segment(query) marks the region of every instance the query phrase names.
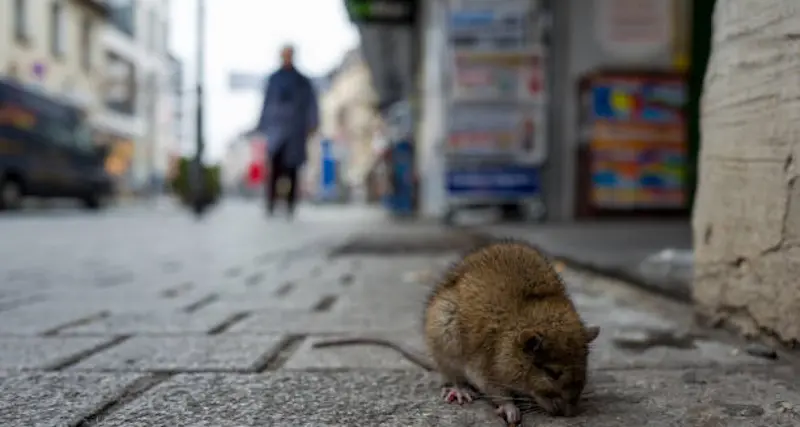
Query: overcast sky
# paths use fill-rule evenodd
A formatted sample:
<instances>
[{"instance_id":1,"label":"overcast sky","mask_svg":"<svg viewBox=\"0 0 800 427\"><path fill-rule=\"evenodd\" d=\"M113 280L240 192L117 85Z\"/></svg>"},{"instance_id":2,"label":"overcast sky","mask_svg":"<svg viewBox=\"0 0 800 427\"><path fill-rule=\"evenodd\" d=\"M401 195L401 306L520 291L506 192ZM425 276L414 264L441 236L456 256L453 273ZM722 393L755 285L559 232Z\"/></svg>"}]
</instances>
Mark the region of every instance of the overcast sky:
<instances>
[{"instance_id":1,"label":"overcast sky","mask_svg":"<svg viewBox=\"0 0 800 427\"><path fill-rule=\"evenodd\" d=\"M311 77L324 74L337 65L346 51L358 44L358 34L347 18L343 0L205 0L207 24L206 79L206 137L208 160L219 159L231 137L253 125L259 107L260 95L253 93L235 93L227 89L228 73L235 70L259 73L271 72L278 64L278 50L283 43L290 42L296 46L296 61L299 69ZM196 29L195 25L197 0L171 0L171 47L174 54L184 62L186 88L192 88L195 82ZM187 103L187 114L193 117L194 100L190 97ZM187 152L193 145L193 132L185 142Z\"/></svg>"}]
</instances>

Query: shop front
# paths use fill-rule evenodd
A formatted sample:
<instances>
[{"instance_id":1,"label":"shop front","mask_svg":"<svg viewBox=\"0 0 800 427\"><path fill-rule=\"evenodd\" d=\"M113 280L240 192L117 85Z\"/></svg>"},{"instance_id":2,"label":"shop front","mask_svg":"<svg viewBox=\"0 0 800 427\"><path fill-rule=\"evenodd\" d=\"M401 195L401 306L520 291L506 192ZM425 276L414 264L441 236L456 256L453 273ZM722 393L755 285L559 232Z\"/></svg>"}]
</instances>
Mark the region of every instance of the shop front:
<instances>
[{"instance_id":1,"label":"shop front","mask_svg":"<svg viewBox=\"0 0 800 427\"><path fill-rule=\"evenodd\" d=\"M132 188L132 165L135 148L134 141L129 137L124 136L101 130L95 131L95 140L98 145L106 147L106 156L104 164L105 170L112 178L114 182L114 187L117 194L128 194Z\"/></svg>"}]
</instances>

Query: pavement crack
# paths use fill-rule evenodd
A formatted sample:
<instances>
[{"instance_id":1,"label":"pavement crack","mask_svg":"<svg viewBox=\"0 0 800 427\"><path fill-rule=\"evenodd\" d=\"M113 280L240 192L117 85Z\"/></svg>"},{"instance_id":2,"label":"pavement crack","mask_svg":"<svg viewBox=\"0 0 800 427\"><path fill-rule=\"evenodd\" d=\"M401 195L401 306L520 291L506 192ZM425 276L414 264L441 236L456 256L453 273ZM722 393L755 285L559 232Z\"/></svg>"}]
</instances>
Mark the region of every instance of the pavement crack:
<instances>
[{"instance_id":1,"label":"pavement crack","mask_svg":"<svg viewBox=\"0 0 800 427\"><path fill-rule=\"evenodd\" d=\"M172 374L154 374L134 381L133 383L123 389L121 393L115 398L110 400L95 411L76 423L70 427L89 427L99 425L107 417L120 409L127 404L143 395L156 386L166 381L171 378Z\"/></svg>"},{"instance_id":2,"label":"pavement crack","mask_svg":"<svg viewBox=\"0 0 800 427\"><path fill-rule=\"evenodd\" d=\"M219 299L219 295L212 293L184 307L183 311L187 313L192 313L211 304Z\"/></svg>"},{"instance_id":3,"label":"pavement crack","mask_svg":"<svg viewBox=\"0 0 800 427\"><path fill-rule=\"evenodd\" d=\"M97 320L105 318L109 316L109 312L105 311L103 311L72 321L62 324L45 331L41 333L42 336L49 337L57 335L62 331L66 329L87 324Z\"/></svg>"},{"instance_id":4,"label":"pavement crack","mask_svg":"<svg viewBox=\"0 0 800 427\"><path fill-rule=\"evenodd\" d=\"M176 286L163 290L160 295L165 298L175 298L193 289L194 285L190 282L185 282Z\"/></svg>"},{"instance_id":5,"label":"pavement crack","mask_svg":"<svg viewBox=\"0 0 800 427\"><path fill-rule=\"evenodd\" d=\"M235 278L241 275L242 271L242 268L238 267L231 267L224 272L225 276L229 278Z\"/></svg>"},{"instance_id":6,"label":"pavement crack","mask_svg":"<svg viewBox=\"0 0 800 427\"><path fill-rule=\"evenodd\" d=\"M253 364L253 371L257 373L262 373L268 371L273 371L281 368L292 355L294 355L306 338L306 335L288 335L281 343L275 347L275 350L266 354L262 360L260 360Z\"/></svg>"},{"instance_id":7,"label":"pavement crack","mask_svg":"<svg viewBox=\"0 0 800 427\"><path fill-rule=\"evenodd\" d=\"M246 286L256 286L262 282L264 278L263 272L262 274L260 271L249 276L245 279L245 282Z\"/></svg>"},{"instance_id":8,"label":"pavement crack","mask_svg":"<svg viewBox=\"0 0 800 427\"><path fill-rule=\"evenodd\" d=\"M294 282L289 281L285 283L274 292L275 295L279 297L283 297L287 295L293 290L295 286Z\"/></svg>"},{"instance_id":9,"label":"pavement crack","mask_svg":"<svg viewBox=\"0 0 800 427\"><path fill-rule=\"evenodd\" d=\"M209 330L208 333L210 335L215 335L223 333L235 324L243 320L251 315L251 313L245 312L241 312L233 315L221 323Z\"/></svg>"},{"instance_id":10,"label":"pavement crack","mask_svg":"<svg viewBox=\"0 0 800 427\"><path fill-rule=\"evenodd\" d=\"M96 354L118 345L129 339L133 335L121 335L101 344L57 362L45 368L45 370L52 371L60 371L73 366L95 355Z\"/></svg>"},{"instance_id":11,"label":"pavement crack","mask_svg":"<svg viewBox=\"0 0 800 427\"><path fill-rule=\"evenodd\" d=\"M327 295L322 298L313 306L312 310L315 312L325 312L329 311L338 300L338 296L334 295Z\"/></svg>"}]
</instances>

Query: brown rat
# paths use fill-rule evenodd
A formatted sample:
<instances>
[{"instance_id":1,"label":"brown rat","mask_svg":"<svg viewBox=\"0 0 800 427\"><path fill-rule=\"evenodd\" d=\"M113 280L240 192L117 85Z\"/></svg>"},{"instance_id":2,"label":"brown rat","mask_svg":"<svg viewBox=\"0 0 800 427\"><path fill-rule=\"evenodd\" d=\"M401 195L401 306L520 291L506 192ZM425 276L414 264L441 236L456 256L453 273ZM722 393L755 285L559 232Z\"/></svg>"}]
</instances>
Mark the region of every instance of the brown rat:
<instances>
[{"instance_id":1,"label":"brown rat","mask_svg":"<svg viewBox=\"0 0 800 427\"><path fill-rule=\"evenodd\" d=\"M388 340L377 338L353 338L335 339L314 343L315 348L342 345L371 344L392 348L426 370L439 370L446 384L453 384L444 388L444 398L449 402L464 403L476 398L475 389L497 404L497 412L511 424L519 424L522 416L513 396L520 395L531 399L549 413L555 415L573 415L585 384L589 345L599 334L599 327L584 325L574 306L558 273L538 250L524 242L500 241L479 248L469 253L449 269L430 295L424 313L424 336L432 361Z\"/></svg>"},{"instance_id":2,"label":"brown rat","mask_svg":"<svg viewBox=\"0 0 800 427\"><path fill-rule=\"evenodd\" d=\"M520 423L521 414L513 396L520 395L531 399L552 415L573 415L585 385L589 344L600 334L597 326L585 326L574 306L558 273L538 250L524 242L502 241L484 246L468 254L452 267L430 296L425 312L424 332L427 346L434 362L445 381L454 385L446 389L445 397L448 401L460 403L474 399L470 386L484 394L498 406L497 411L510 423Z\"/></svg>"}]
</instances>

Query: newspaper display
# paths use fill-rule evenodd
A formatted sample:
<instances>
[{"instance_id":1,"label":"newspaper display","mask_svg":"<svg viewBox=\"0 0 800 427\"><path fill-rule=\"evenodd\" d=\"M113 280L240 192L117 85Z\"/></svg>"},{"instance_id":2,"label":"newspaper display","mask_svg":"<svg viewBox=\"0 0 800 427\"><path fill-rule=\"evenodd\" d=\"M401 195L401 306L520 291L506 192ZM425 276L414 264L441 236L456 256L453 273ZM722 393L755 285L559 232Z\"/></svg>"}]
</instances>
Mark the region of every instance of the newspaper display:
<instances>
[{"instance_id":1,"label":"newspaper display","mask_svg":"<svg viewBox=\"0 0 800 427\"><path fill-rule=\"evenodd\" d=\"M445 147L449 198L463 199L540 199L542 190L538 187L540 168L547 158L547 66L546 32L550 15L544 10L541 0L451 0L447 23L450 52L450 76Z\"/></svg>"}]
</instances>

